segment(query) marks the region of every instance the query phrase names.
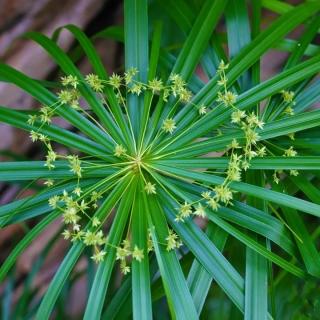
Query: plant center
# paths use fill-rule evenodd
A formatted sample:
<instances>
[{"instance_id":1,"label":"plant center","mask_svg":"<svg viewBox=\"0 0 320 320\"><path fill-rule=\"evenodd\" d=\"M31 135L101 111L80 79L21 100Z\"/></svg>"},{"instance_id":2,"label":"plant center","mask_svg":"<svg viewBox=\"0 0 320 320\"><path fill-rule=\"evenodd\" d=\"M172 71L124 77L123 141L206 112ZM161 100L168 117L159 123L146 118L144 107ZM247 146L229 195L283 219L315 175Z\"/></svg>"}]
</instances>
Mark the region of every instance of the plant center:
<instances>
[{"instance_id":1,"label":"plant center","mask_svg":"<svg viewBox=\"0 0 320 320\"><path fill-rule=\"evenodd\" d=\"M143 164L142 162L142 158L141 155L136 155L136 156L133 160L133 166L132 164L133 170L136 174L137 173L141 172L141 168Z\"/></svg>"}]
</instances>

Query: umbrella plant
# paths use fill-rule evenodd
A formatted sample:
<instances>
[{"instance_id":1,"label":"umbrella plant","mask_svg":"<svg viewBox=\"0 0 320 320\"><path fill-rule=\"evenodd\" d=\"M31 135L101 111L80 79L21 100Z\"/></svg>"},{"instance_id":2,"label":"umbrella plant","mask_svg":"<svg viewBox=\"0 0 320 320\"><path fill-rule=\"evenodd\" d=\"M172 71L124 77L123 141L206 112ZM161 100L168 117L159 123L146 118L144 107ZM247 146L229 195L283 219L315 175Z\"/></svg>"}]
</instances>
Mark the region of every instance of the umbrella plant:
<instances>
[{"instance_id":1,"label":"umbrella plant","mask_svg":"<svg viewBox=\"0 0 320 320\"><path fill-rule=\"evenodd\" d=\"M293 284L310 286L302 293L309 298L320 274L320 258L317 246L319 229L312 226L320 215L319 170L320 166L319 141L320 110L312 108L319 99L320 82L316 77L320 70L320 57L318 47L311 43L320 28L319 1L307 1L295 7L280 1L253 1L247 4L245 0L161 1L148 6L148 0L124 0L124 25L104 29L93 38L110 37L124 43L124 71L108 74L90 38L74 25L68 25L56 31L52 38L31 31L24 36L39 44L58 65L61 75L58 82L45 82L32 78L8 65L0 64L0 79L15 85L33 97L40 107L26 111L0 106L0 121L29 132L32 142L43 145L44 155L40 161L0 162L0 180L10 183L28 181L39 186L36 194L0 206L0 224L2 228L14 224L27 223L29 219L37 222L15 246L0 268L0 282L5 280L23 251L54 221L60 221L61 229L52 243L63 237L70 245L46 292L38 299L31 299L24 318L49 319L73 274L78 261L87 256L89 292L83 319L89 319L145 319L169 317L176 319L198 319L210 302L218 306L212 312L222 319L235 318L255 319L290 318L301 314L301 308L284 309L287 289ZM64 29L72 33L93 70L88 74L82 74L78 68L76 56L65 53L57 44L60 32ZM272 47L288 51L288 58L277 73L263 82L260 75L260 61ZM278 17L260 30L262 6L277 13ZM298 27L304 28L299 40L286 39L287 35ZM180 29L177 38L165 33L175 28ZM155 8L166 18L154 19ZM60 125L59 118L70 124L68 129ZM297 294L291 301L303 305Z\"/></svg>"}]
</instances>

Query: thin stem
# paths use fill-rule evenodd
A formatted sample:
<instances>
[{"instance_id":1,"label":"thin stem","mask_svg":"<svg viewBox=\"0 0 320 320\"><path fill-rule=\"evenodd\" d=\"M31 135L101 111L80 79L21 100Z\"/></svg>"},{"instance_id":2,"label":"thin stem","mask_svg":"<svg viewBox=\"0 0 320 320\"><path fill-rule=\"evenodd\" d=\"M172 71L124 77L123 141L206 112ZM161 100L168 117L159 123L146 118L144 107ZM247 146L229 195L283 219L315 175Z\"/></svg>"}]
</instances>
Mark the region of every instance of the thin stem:
<instances>
[{"instance_id":1,"label":"thin stem","mask_svg":"<svg viewBox=\"0 0 320 320\"><path fill-rule=\"evenodd\" d=\"M127 117L131 134L132 136L134 147L135 152L137 152L136 140L135 139L133 128L128 111L123 97L119 88L117 88L117 92L123 106L125 110Z\"/></svg>"},{"instance_id":2,"label":"thin stem","mask_svg":"<svg viewBox=\"0 0 320 320\"><path fill-rule=\"evenodd\" d=\"M140 142L139 150L138 152L140 155L144 144L144 139L148 123L148 121L147 121L149 117L151 107L154 95L153 91L152 90L152 94L150 98L150 101L147 108L146 115L146 121L145 121L143 130L142 135Z\"/></svg>"},{"instance_id":3,"label":"thin stem","mask_svg":"<svg viewBox=\"0 0 320 320\"><path fill-rule=\"evenodd\" d=\"M81 112L82 112L94 122L98 127L112 139L114 143L117 143L114 138L110 135L102 125L93 117L85 110L81 108Z\"/></svg>"}]
</instances>

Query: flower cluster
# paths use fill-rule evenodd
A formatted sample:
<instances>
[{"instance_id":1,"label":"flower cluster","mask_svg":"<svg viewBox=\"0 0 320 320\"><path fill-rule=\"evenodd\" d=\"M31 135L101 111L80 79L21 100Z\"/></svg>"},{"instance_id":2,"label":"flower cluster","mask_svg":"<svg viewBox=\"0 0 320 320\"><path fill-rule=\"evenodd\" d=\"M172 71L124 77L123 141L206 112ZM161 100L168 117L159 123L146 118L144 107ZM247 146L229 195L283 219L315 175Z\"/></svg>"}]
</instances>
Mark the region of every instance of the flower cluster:
<instances>
[{"instance_id":1,"label":"flower cluster","mask_svg":"<svg viewBox=\"0 0 320 320\"><path fill-rule=\"evenodd\" d=\"M94 191L86 197L81 197L82 191L80 187L76 187L70 194L65 189L61 195L55 195L48 200L49 205L52 209L61 210L63 221L66 227L62 234L66 240L71 240L71 242L78 241L82 241L87 246L93 246L94 252L92 259L97 262L102 261L106 252L104 248L107 242L107 239L100 228L101 226L101 222L98 217L94 216L91 218L89 214L90 209L96 209L98 206L98 201L102 196L96 191ZM88 228L84 225L88 224L88 219L90 222L90 228Z\"/></svg>"},{"instance_id":2,"label":"flower cluster","mask_svg":"<svg viewBox=\"0 0 320 320\"><path fill-rule=\"evenodd\" d=\"M266 148L257 146L259 136L256 129L263 129L264 124L254 112L248 114L244 111L240 110L236 106L237 95L231 91L227 89L227 84L228 80L226 76L226 71L230 65L220 62L217 72L219 78L218 85L222 87L222 91L218 93L217 103L221 103L226 107L234 109L231 115L231 123L240 127L244 133L246 143L242 147L236 139L233 139L227 147L227 152L230 153L230 160L226 172L226 177L223 183L214 187L205 186L209 190L202 193L202 198L194 202L185 201L177 210L176 221L183 221L192 215L204 218L206 217L206 209L217 210L222 205L229 205L233 198L233 191L228 185L233 181L241 181L241 171L249 168L251 158L258 156L264 156L266 153ZM166 119L163 123L163 130L170 133L175 129L175 123L173 119ZM198 107L199 115L205 115L208 109L204 104ZM173 79L180 85L184 85L180 78L175 76Z\"/></svg>"},{"instance_id":3,"label":"flower cluster","mask_svg":"<svg viewBox=\"0 0 320 320\"><path fill-rule=\"evenodd\" d=\"M295 95L293 91L289 91L283 90L282 89L281 94L283 101L283 105L282 110L283 108L283 114L286 115L290 116L294 115L294 107L296 103L294 99Z\"/></svg>"},{"instance_id":4,"label":"flower cluster","mask_svg":"<svg viewBox=\"0 0 320 320\"><path fill-rule=\"evenodd\" d=\"M131 244L128 239L124 239L122 242L121 246L117 247L116 252L116 260L120 260L120 268L121 272L125 275L130 272L130 267L128 264L128 258L130 257L140 262L141 262L144 257L144 253L142 248L141 250L137 245L134 245L132 249Z\"/></svg>"},{"instance_id":5,"label":"flower cluster","mask_svg":"<svg viewBox=\"0 0 320 320\"><path fill-rule=\"evenodd\" d=\"M166 238L167 243L166 248L167 251L171 251L172 250L177 249L182 246L182 242L179 239L177 234L175 233L170 229L169 228L169 232L167 237Z\"/></svg>"},{"instance_id":6,"label":"flower cluster","mask_svg":"<svg viewBox=\"0 0 320 320\"><path fill-rule=\"evenodd\" d=\"M236 94L231 91L227 89L227 82L228 80L225 73L229 66L229 64L225 64L224 61L221 61L218 67L217 72L219 76L218 85L222 87L223 91L222 92L218 92L218 95L217 102L221 102L227 107L234 107L234 103L236 102L237 96Z\"/></svg>"},{"instance_id":7,"label":"flower cluster","mask_svg":"<svg viewBox=\"0 0 320 320\"><path fill-rule=\"evenodd\" d=\"M163 121L162 128L164 132L172 134L173 132L176 128L176 124L175 120L171 118L168 118Z\"/></svg>"},{"instance_id":8,"label":"flower cluster","mask_svg":"<svg viewBox=\"0 0 320 320\"><path fill-rule=\"evenodd\" d=\"M178 222L183 222L192 215L197 216L201 218L206 218L206 209L210 208L211 210L216 211L222 205L226 205L230 204L233 197L233 191L228 187L227 183L223 183L225 184L218 185L212 188L210 187L206 187L211 190L202 192L200 199L191 203L185 202L178 207L178 212L175 219Z\"/></svg>"},{"instance_id":9,"label":"flower cluster","mask_svg":"<svg viewBox=\"0 0 320 320\"><path fill-rule=\"evenodd\" d=\"M250 160L257 156L263 157L266 153L266 148L264 147L258 148L257 144L260 138L259 133L255 130L258 128L262 130L265 122L261 121L255 113L246 114L243 110L237 110L232 113L231 118L231 122L237 125L241 128L244 133L245 139L245 146L241 148L239 145L237 141L232 141L231 145L229 146L233 154L237 149L242 149L243 155L244 156L242 160L237 161L237 163L241 164L242 169L247 170L250 166Z\"/></svg>"},{"instance_id":10,"label":"flower cluster","mask_svg":"<svg viewBox=\"0 0 320 320\"><path fill-rule=\"evenodd\" d=\"M298 154L296 150L294 150L293 146L290 146L288 149L284 150L283 157L294 157ZM283 170L275 170L273 174L273 180L277 185L280 181L281 174L285 173L284 172ZM294 169L292 169L288 171L291 176L297 176L299 175L299 171Z\"/></svg>"},{"instance_id":11,"label":"flower cluster","mask_svg":"<svg viewBox=\"0 0 320 320\"><path fill-rule=\"evenodd\" d=\"M170 89L166 89L175 97L178 97L181 102L185 103L190 102L191 98L192 98L192 94L190 90L188 90L185 82L180 75L174 73L170 75L169 79L171 82L171 84ZM169 94L168 92L167 95Z\"/></svg>"},{"instance_id":12,"label":"flower cluster","mask_svg":"<svg viewBox=\"0 0 320 320\"><path fill-rule=\"evenodd\" d=\"M156 190L156 185L151 183L152 182L146 182L144 189L148 195L152 194L156 194L157 193Z\"/></svg>"},{"instance_id":13,"label":"flower cluster","mask_svg":"<svg viewBox=\"0 0 320 320\"><path fill-rule=\"evenodd\" d=\"M283 115L287 116L291 116L294 115L294 107L296 103L294 99L295 95L294 91L281 90L282 103L280 107L282 107L283 113ZM297 153L293 148L292 146L285 150L284 151L283 156L286 157L294 157L298 154ZM281 175L285 172L282 170L275 170L272 176L275 183L278 184L280 181ZM293 170L289 170L289 174L292 176L296 176L300 173L296 170L292 169ZM288 136L291 140L295 140L295 134L293 133L289 133Z\"/></svg>"},{"instance_id":14,"label":"flower cluster","mask_svg":"<svg viewBox=\"0 0 320 320\"><path fill-rule=\"evenodd\" d=\"M100 193L96 191L91 192L86 198L81 198L82 190L78 187L70 194L65 190L61 196L55 195L49 199L49 205L54 209L59 209L62 213L63 221L66 227L62 234L66 240L70 240L71 242L82 241L85 246L92 246L94 253L91 258L98 263L104 260L108 246L113 247L108 241L108 237L104 235L102 228L102 223L98 217L94 215L92 218L90 215L90 209L96 209L98 206L98 200L102 197ZM120 261L120 265L121 269L124 274L128 273L130 269L126 262L126 258L130 256L134 259L140 262L144 257L143 250L136 245L134 245L132 249L129 240L124 240L121 246L115 247L116 251L116 259Z\"/></svg>"},{"instance_id":15,"label":"flower cluster","mask_svg":"<svg viewBox=\"0 0 320 320\"><path fill-rule=\"evenodd\" d=\"M49 199L49 205L53 208L62 212L63 221L66 227L63 233L64 238L72 242L80 241L86 246L92 247L93 254L92 259L97 263L103 261L107 253L107 248L110 247L116 250L116 258L120 263L120 270L124 275L130 272L129 262L135 260L140 262L153 248L150 232L147 241L148 246L146 252L136 244L130 242L130 225L126 237L119 246L114 246L108 242L108 237L103 231L104 218L94 213L99 206L100 200L107 190L97 188L96 190L88 189L82 190L80 181L86 172L86 162L94 167L98 165L85 160L77 154L59 154L54 150L49 138L41 132L42 127L51 124L56 112L61 105L66 105L81 112L85 116L105 130L86 108L82 107L83 102L81 93L83 88L90 88L105 106L109 108L105 95L106 89L113 90L119 104L127 112L125 97L129 94L139 96L149 90L149 95L166 102L170 99L175 103L163 121L156 137L162 133L173 134L178 125L174 118L174 112L179 103L192 105L197 108L199 116L205 116L211 108L202 104L198 106L192 102L192 94L183 78L177 74L171 74L165 85L160 78L151 79L146 84L138 81L138 69L131 68L122 75L113 73L108 79L101 79L97 74L89 74L84 77L79 78L73 75L62 76L61 83L64 88L57 93L58 98L57 102L50 106L42 106L37 114L29 115L28 124L34 128L38 124L38 130L31 131L31 141L42 141L47 149L45 165L50 171L56 169L56 160L65 160L76 181L74 188L71 192L63 191L62 195L55 195ZM247 112L237 107L237 94L228 88L227 70L229 65L221 61L217 70L218 79L217 84L222 88L217 98L218 105L232 110L230 124L243 131L244 143L234 138L226 147L226 153L229 157L224 179L220 185L210 186L201 186L206 188L196 201L177 200L178 205L176 219L181 222L190 217L206 218L206 209L217 210L222 206L232 205L234 191L230 188L232 182L241 181L242 171L250 168L250 161L255 157L262 157L266 155L267 148L259 143L259 131L263 130L264 123L255 112ZM157 186L153 181L152 174L149 182L142 173L145 168L139 153L133 156L128 152L129 146L114 142L113 156L119 160L114 166L124 165L127 170L141 174L144 182L144 192L149 196L157 194ZM171 228L163 244L168 251L177 249L183 244ZM294 93L290 91L282 91L283 103L287 104L285 114L293 114L293 110L289 110L294 104ZM291 147L284 152L284 156L291 157L296 155L296 151ZM48 187L54 186L54 179L48 179L43 183ZM278 178L279 171L275 171L274 176L275 182ZM290 174L295 176L299 173L295 170L291 170Z\"/></svg>"},{"instance_id":16,"label":"flower cluster","mask_svg":"<svg viewBox=\"0 0 320 320\"><path fill-rule=\"evenodd\" d=\"M100 96L108 84L117 92L120 101L125 102L120 90L123 86L131 93L138 95L144 90L151 90L153 94L161 94L167 98L171 94L186 102L190 93L181 77L177 75L170 77L171 85L167 87L163 85L162 81L156 78L145 84L140 83L134 80L138 71L132 68L122 76L114 74L107 80L101 80L97 75L89 74L82 80L70 75L61 78L61 82L64 87L58 94L58 101L54 105L41 107L39 114L30 115L28 121L29 126L38 125L38 131L31 131L31 138L33 142L40 141L44 143L47 149L45 165L50 171L56 169L56 160L65 160L77 180L77 184L71 192L64 190L61 195L54 195L48 200L49 206L53 209L61 211L63 221L66 226L62 234L64 238L72 242L80 241L86 246L92 247L93 252L92 259L98 263L104 260L108 246L112 247L103 231L103 224L98 217L92 214L99 206L99 201L105 192L96 190L89 192L80 188L80 181L83 175L83 162L77 154L68 155L58 154L53 148L49 138L40 132L44 125L50 125L57 109L64 104L81 111L92 120L90 114L80 106L81 95L79 89L81 85L87 85ZM131 245L129 240L125 239L119 247L115 247L117 260L120 260L120 269L124 275L131 271L128 262L128 258L142 261L145 253L136 245ZM176 234L170 231L166 245L168 251L177 248L181 245ZM120 158L125 157L130 160L125 147L117 143L114 148L114 156ZM173 119L168 119L164 121L163 131L172 133L176 127ZM156 194L156 185L149 181L145 181L144 191L149 195ZM48 187L54 186L54 180L48 179L43 183ZM154 248L149 234L148 241L148 253Z\"/></svg>"}]
</instances>

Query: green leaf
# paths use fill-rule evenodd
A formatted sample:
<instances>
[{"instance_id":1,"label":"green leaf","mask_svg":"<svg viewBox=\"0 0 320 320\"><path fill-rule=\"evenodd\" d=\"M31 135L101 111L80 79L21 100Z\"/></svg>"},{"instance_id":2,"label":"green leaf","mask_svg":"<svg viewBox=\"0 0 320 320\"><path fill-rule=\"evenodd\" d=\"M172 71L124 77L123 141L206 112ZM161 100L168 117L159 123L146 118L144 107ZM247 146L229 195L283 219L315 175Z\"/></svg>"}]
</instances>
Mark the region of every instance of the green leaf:
<instances>
[{"instance_id":1,"label":"green leaf","mask_svg":"<svg viewBox=\"0 0 320 320\"><path fill-rule=\"evenodd\" d=\"M11 308L10 308L12 304L14 289L14 275L13 275L11 276L10 276L7 283L4 288L4 291L2 296L1 307L1 313L2 319L6 320L10 320L11 314Z\"/></svg>"},{"instance_id":2,"label":"green leaf","mask_svg":"<svg viewBox=\"0 0 320 320\"><path fill-rule=\"evenodd\" d=\"M251 22L252 33L251 35L253 39L257 37L260 34L261 30L261 19L262 13L261 2L262 1L259 0L252 2L252 6L251 4L252 10L252 24ZM252 84L256 84L260 82L261 75L260 64L261 63L260 59L251 67L252 73L252 80L253 80Z\"/></svg>"},{"instance_id":3,"label":"green leaf","mask_svg":"<svg viewBox=\"0 0 320 320\"><path fill-rule=\"evenodd\" d=\"M242 48L249 44L251 39L251 35L249 22L248 13L245 0L229 0L226 9L226 23L228 42L229 58L232 59L240 52ZM249 88L251 84L250 77L249 73L244 73L238 81L242 90Z\"/></svg>"},{"instance_id":4,"label":"green leaf","mask_svg":"<svg viewBox=\"0 0 320 320\"><path fill-rule=\"evenodd\" d=\"M196 19L194 23L190 33L181 50L174 67L171 73L179 73L183 79L188 80L195 68L203 52L208 44L213 28L215 27L226 4L226 1L220 0L206 0L203 5L199 14Z\"/></svg>"},{"instance_id":5,"label":"green leaf","mask_svg":"<svg viewBox=\"0 0 320 320\"><path fill-rule=\"evenodd\" d=\"M59 32L64 28L68 29L75 37L79 42L92 66L95 73L100 79L104 80L108 80L108 75L106 70L99 56L90 39L77 27L73 25L67 25L63 27L58 29L57 29L55 33ZM133 142L128 125L125 119L120 106L118 102L115 94L113 90L110 86L105 86L104 91L107 98L110 103L110 107L112 112L112 116L114 116L115 120L126 140L126 146L131 147Z\"/></svg>"},{"instance_id":6,"label":"green leaf","mask_svg":"<svg viewBox=\"0 0 320 320\"><path fill-rule=\"evenodd\" d=\"M127 71L131 68L137 68L138 73L135 79L142 82L146 83L148 78L148 64L149 60L148 43L148 25L147 2L146 0L124 0L124 16L125 18L124 23L125 33L124 31L125 39L125 67ZM132 94L128 94L127 99L127 106L133 129L136 137L139 131L142 114L141 111L144 107L144 99L143 95L139 96Z\"/></svg>"},{"instance_id":7,"label":"green leaf","mask_svg":"<svg viewBox=\"0 0 320 320\"><path fill-rule=\"evenodd\" d=\"M284 51L293 52L297 46L298 42L297 40L287 39L285 39L281 41L274 46L275 48L276 49ZM306 49L304 53L305 56L309 56L310 57L320 53L320 47L316 45L312 44L309 44Z\"/></svg>"},{"instance_id":8,"label":"green leaf","mask_svg":"<svg viewBox=\"0 0 320 320\"><path fill-rule=\"evenodd\" d=\"M199 261L195 258L190 269L187 280L195 305L199 314L200 314L208 294L213 278L211 274L207 271ZM228 234L218 227L212 224L208 224L206 235L211 239L218 250L222 251L225 245L228 235Z\"/></svg>"},{"instance_id":9,"label":"green leaf","mask_svg":"<svg viewBox=\"0 0 320 320\"><path fill-rule=\"evenodd\" d=\"M290 179L306 196L308 198L315 203L320 204L320 193L319 188L308 180L306 177L301 176L298 176L294 177L290 177Z\"/></svg>"},{"instance_id":10,"label":"green leaf","mask_svg":"<svg viewBox=\"0 0 320 320\"><path fill-rule=\"evenodd\" d=\"M107 304L106 309L102 316L102 319L107 320L119 319L129 317L132 312L132 301L131 303L132 295L132 275L129 274L122 282L116 293L112 297L111 301ZM153 256L150 260L150 274L151 278L155 279L158 269L156 258Z\"/></svg>"},{"instance_id":11,"label":"green leaf","mask_svg":"<svg viewBox=\"0 0 320 320\"><path fill-rule=\"evenodd\" d=\"M320 27L320 21L318 16L317 14L314 18L309 20L311 21L307 21L307 26L304 31L302 35L296 44L295 50L292 53L286 63L285 68L284 66L285 69L295 65L301 60L308 46L316 35Z\"/></svg>"},{"instance_id":12,"label":"green leaf","mask_svg":"<svg viewBox=\"0 0 320 320\"><path fill-rule=\"evenodd\" d=\"M40 45L45 49L61 68L66 75L72 75L76 77L80 80L80 82L77 88L88 103L93 111L97 115L101 122L107 130L108 134L119 143L124 143L123 137L121 134L119 129L116 125L111 116L104 107L101 102L96 96L93 90L86 84L82 75L64 51L57 46L54 41L43 35L39 33L33 32L29 32L24 35L28 38L31 39Z\"/></svg>"},{"instance_id":13,"label":"green leaf","mask_svg":"<svg viewBox=\"0 0 320 320\"><path fill-rule=\"evenodd\" d=\"M296 210L287 208L282 211L290 227L296 233L299 238L296 237L296 242L298 247L307 270L312 275L319 278L320 276L320 256L318 251L301 216L300 216ZM303 239L301 243L300 239Z\"/></svg>"},{"instance_id":14,"label":"green leaf","mask_svg":"<svg viewBox=\"0 0 320 320\"><path fill-rule=\"evenodd\" d=\"M25 180L48 179L60 180L63 179L76 179L75 175L70 169L69 162L59 160L54 162L55 168L50 170L46 167L44 161L27 161L5 162L0 163L0 181L20 181ZM87 178L98 177L102 178L111 174L115 173L117 171L115 168L109 167L96 168L96 166L88 164L83 170L83 178Z\"/></svg>"},{"instance_id":15,"label":"green leaf","mask_svg":"<svg viewBox=\"0 0 320 320\"><path fill-rule=\"evenodd\" d=\"M267 319L268 317L268 261L256 251L247 246L246 249L246 261L245 284L245 319ZM248 172L245 179L250 183L258 184L263 186L265 183L263 173L259 172L259 174ZM266 212L266 202L250 196L247 199L248 204L260 209ZM262 247L266 247L266 251L272 249L267 247L267 241L256 236L252 238L260 243ZM269 267L272 267L271 262Z\"/></svg>"},{"instance_id":16,"label":"green leaf","mask_svg":"<svg viewBox=\"0 0 320 320\"><path fill-rule=\"evenodd\" d=\"M267 288L268 290L267 281L267 266L266 259L262 257L255 251L247 247L246 252L246 273L245 280L246 278L245 290L246 294L245 301L245 319L267 319L268 317Z\"/></svg>"},{"instance_id":17,"label":"green leaf","mask_svg":"<svg viewBox=\"0 0 320 320\"><path fill-rule=\"evenodd\" d=\"M162 9L166 11L166 12L181 30L186 34L191 30L196 16L196 12L193 11L190 5L190 4L183 0L168 1L164 2L160 0L157 0L158 4L160 5Z\"/></svg>"},{"instance_id":18,"label":"green leaf","mask_svg":"<svg viewBox=\"0 0 320 320\"><path fill-rule=\"evenodd\" d=\"M63 181L62 183L53 187L44 190L32 196L24 198L20 200L13 201L5 205L0 206L0 225L1 227L20 222L27 220L52 211L52 208L48 204L48 199L53 196L57 194L61 195L64 191L62 190L71 191L78 185L76 181L66 182L68 181ZM80 182L79 186L85 190L86 190L86 186L94 184L97 181L89 179L91 180L85 180Z\"/></svg>"},{"instance_id":19,"label":"green leaf","mask_svg":"<svg viewBox=\"0 0 320 320\"><path fill-rule=\"evenodd\" d=\"M161 43L162 25L161 21L156 21L154 26L152 42L150 55L150 59L148 75L148 81L152 81L156 77L156 73L158 64ZM144 104L141 117L141 124L140 128L138 145L140 149L143 143L146 131L150 114L150 108L151 110L154 95L151 91L147 91L145 95Z\"/></svg>"},{"instance_id":20,"label":"green leaf","mask_svg":"<svg viewBox=\"0 0 320 320\"><path fill-rule=\"evenodd\" d=\"M109 247L107 244L105 249L107 253L106 258L98 267L90 293L84 316L84 319L96 319L100 318L110 279L116 256L116 247L120 244L132 203L136 190L136 183L134 182L128 187L128 193L122 198L114 219L108 238Z\"/></svg>"},{"instance_id":21,"label":"green leaf","mask_svg":"<svg viewBox=\"0 0 320 320\"><path fill-rule=\"evenodd\" d=\"M292 209L284 208L280 206L283 214L290 227L295 232L297 236L295 238L298 247L302 258L309 273L317 277L320 277L320 256L314 242L311 237L307 228L302 218L296 210ZM297 186L305 193L311 195L311 199L317 203L319 203L319 197L320 193L318 189L313 186L306 178L297 176L298 177L292 177L292 179ZM285 185L279 181L279 186L273 186L280 192L280 188L285 189Z\"/></svg>"},{"instance_id":22,"label":"green leaf","mask_svg":"<svg viewBox=\"0 0 320 320\"><path fill-rule=\"evenodd\" d=\"M42 124L38 121L36 121L34 126L28 124L28 113L24 111L17 110L1 106L0 107L0 121L11 125L18 128L28 131L32 131L38 132L45 135L50 139L68 147L75 148L79 150L88 154L94 155L103 159L109 161L115 157L106 156L106 151L104 147L100 144L74 133L59 127L52 124L50 125Z\"/></svg>"},{"instance_id":23,"label":"green leaf","mask_svg":"<svg viewBox=\"0 0 320 320\"><path fill-rule=\"evenodd\" d=\"M191 30L195 21L196 17L199 12L194 10L190 4L182 0L168 1L164 3L158 0L159 3L166 11L179 27L183 33L187 36ZM220 61L224 57L224 53L221 44L219 40L215 35L213 32L212 39L211 48L210 44L204 52L201 58L201 65L209 78L213 76ZM196 92L199 90L194 90L193 85L193 79L195 79L195 73L189 81L189 86L192 91ZM204 85L202 82L200 88L200 90ZM168 69L172 69L172 67L168 65Z\"/></svg>"},{"instance_id":24,"label":"green leaf","mask_svg":"<svg viewBox=\"0 0 320 320\"><path fill-rule=\"evenodd\" d=\"M179 319L199 319L189 290L178 260L174 251L167 251L162 243L166 243L166 238L168 235L168 229L162 208L154 198L154 196L150 196L149 202L145 204L148 211L150 213L149 226L159 267L170 310L173 317Z\"/></svg>"},{"instance_id":25,"label":"green leaf","mask_svg":"<svg viewBox=\"0 0 320 320\"><path fill-rule=\"evenodd\" d=\"M120 42L124 42L124 30L123 26L113 25L115 26L110 26L100 31L93 36L93 40L100 38L108 38L113 39Z\"/></svg>"},{"instance_id":26,"label":"green leaf","mask_svg":"<svg viewBox=\"0 0 320 320\"><path fill-rule=\"evenodd\" d=\"M287 207L296 209L311 214L315 216L320 217L320 205L315 204L307 201L284 194L260 187L253 185L241 182L232 182L230 186L233 190L241 192L245 194L254 196L254 197L283 205ZM154 167L161 170L165 174L169 174L177 175L182 178L190 179L194 179L209 183L215 185L219 185L223 183L224 179L220 177L205 173L199 173L171 167L159 165L155 165Z\"/></svg>"},{"instance_id":27,"label":"green leaf","mask_svg":"<svg viewBox=\"0 0 320 320\"><path fill-rule=\"evenodd\" d=\"M136 193L135 202L134 200L132 215L132 237L133 247L137 246L141 251L143 249L144 257L140 262L133 258L132 265L132 297L133 319L152 319L151 291L150 288L150 279L149 264L147 240L148 235L147 226L147 216L148 212L144 205L147 201L145 192L141 192L143 189L143 184L140 180L140 192Z\"/></svg>"},{"instance_id":28,"label":"green leaf","mask_svg":"<svg viewBox=\"0 0 320 320\"><path fill-rule=\"evenodd\" d=\"M273 157L253 158L250 162L250 166L249 170L279 170L283 169L316 170L320 170L320 157L314 156L298 156L291 158L277 157ZM153 163L171 166L177 166L182 168L191 169L199 168L216 169L227 169L230 159L226 157L207 157L209 158L186 159L180 159L157 160Z\"/></svg>"},{"instance_id":29,"label":"green leaf","mask_svg":"<svg viewBox=\"0 0 320 320\"><path fill-rule=\"evenodd\" d=\"M268 123L264 126L263 130L257 130L261 141L281 136L319 126L320 122L320 111L318 110L295 115L279 120ZM181 152L183 157L197 156L209 153L208 152L225 150L226 146L231 142L233 138L237 139L239 143L244 143L244 135L242 131L238 133L232 133L226 134L220 137L209 138L203 141L197 142L185 147L178 148L173 152L166 154L169 155L173 154L176 157L181 156ZM291 144L295 144L294 140Z\"/></svg>"},{"instance_id":30,"label":"green leaf","mask_svg":"<svg viewBox=\"0 0 320 320\"><path fill-rule=\"evenodd\" d=\"M23 90L28 93L41 103L48 106L51 106L58 102L58 98L50 91L41 86L41 85L24 74L18 71L13 68L3 64L0 64L0 74L7 79L7 81L14 84ZM70 107L69 106L61 105L54 111L59 115L65 119L70 123L97 142L98 142L103 146L110 152L113 152L113 145L110 141L108 135L98 128L88 120L79 113Z\"/></svg>"},{"instance_id":31,"label":"green leaf","mask_svg":"<svg viewBox=\"0 0 320 320\"><path fill-rule=\"evenodd\" d=\"M124 280L124 281L117 291L113 297L111 301L107 306L105 311L101 318L101 319L106 320L111 320L116 319L120 312L121 315L121 311L127 311L127 310L132 293L131 279L128 276L128 278ZM131 307L131 302L130 305Z\"/></svg>"},{"instance_id":32,"label":"green leaf","mask_svg":"<svg viewBox=\"0 0 320 320\"><path fill-rule=\"evenodd\" d=\"M294 112L299 113L305 110L306 110L312 105L319 100L320 93L319 95L319 93L320 81L318 80L313 83L309 86L296 97L296 104L294 107Z\"/></svg>"},{"instance_id":33,"label":"green leaf","mask_svg":"<svg viewBox=\"0 0 320 320\"><path fill-rule=\"evenodd\" d=\"M281 14L287 13L289 11L293 9L293 6L290 4L286 3L282 1L274 0L262 0L262 6L274 12Z\"/></svg>"},{"instance_id":34,"label":"green leaf","mask_svg":"<svg viewBox=\"0 0 320 320\"><path fill-rule=\"evenodd\" d=\"M312 40L315 36L320 26L320 22L317 15L309 21L303 33L298 40L294 49L288 59L284 67L284 71L285 70L297 64L302 58L307 47ZM269 100L269 103L265 107L263 113L263 118L272 121L277 118L279 118L279 113L280 115L283 108L279 108L279 104L281 103L281 97L278 95ZM301 83L300 86L296 86L291 89L295 92L295 95L299 94L301 90L305 88L307 84L311 81L311 79L307 79ZM296 110L296 107L293 109Z\"/></svg>"}]
</instances>

